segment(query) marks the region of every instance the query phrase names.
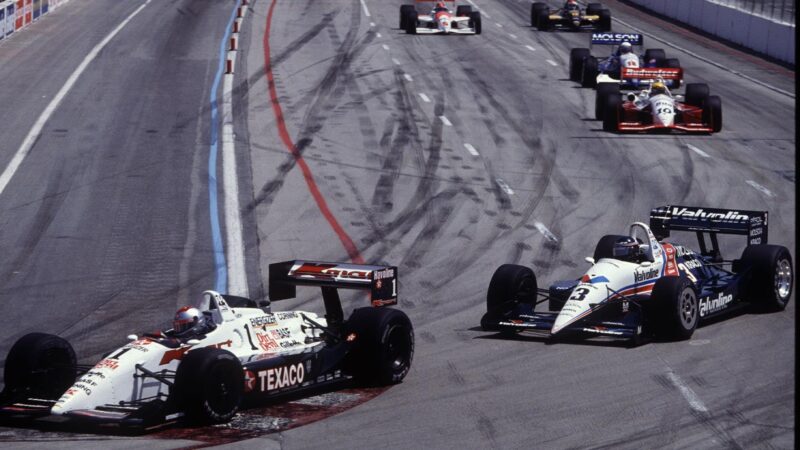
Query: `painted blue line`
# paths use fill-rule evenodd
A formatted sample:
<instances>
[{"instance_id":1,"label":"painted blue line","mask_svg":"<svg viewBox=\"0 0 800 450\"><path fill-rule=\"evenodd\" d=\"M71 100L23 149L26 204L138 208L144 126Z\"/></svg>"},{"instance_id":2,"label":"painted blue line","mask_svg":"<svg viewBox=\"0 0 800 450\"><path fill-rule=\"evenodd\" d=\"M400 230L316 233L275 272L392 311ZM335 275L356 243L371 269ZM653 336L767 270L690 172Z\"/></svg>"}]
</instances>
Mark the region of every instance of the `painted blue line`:
<instances>
[{"instance_id":1,"label":"painted blue line","mask_svg":"<svg viewBox=\"0 0 800 450\"><path fill-rule=\"evenodd\" d=\"M215 290L221 293L227 293L227 267L223 242L220 227L217 175L218 140L220 128L217 101L219 85L222 79L226 60L226 44L229 40L233 22L241 0L237 0L227 24L225 33L220 44L220 57L218 69L210 93L211 121L210 152L209 156L208 173L209 197L209 207L215 270Z\"/></svg>"}]
</instances>

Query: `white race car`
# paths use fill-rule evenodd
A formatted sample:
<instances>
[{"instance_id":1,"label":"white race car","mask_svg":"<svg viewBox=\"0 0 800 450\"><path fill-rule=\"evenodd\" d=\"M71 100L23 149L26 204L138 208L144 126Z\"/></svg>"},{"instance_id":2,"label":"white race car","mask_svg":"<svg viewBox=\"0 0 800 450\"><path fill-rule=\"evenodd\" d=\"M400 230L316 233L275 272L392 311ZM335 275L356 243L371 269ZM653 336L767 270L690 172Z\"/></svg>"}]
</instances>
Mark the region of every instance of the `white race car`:
<instances>
[{"instance_id":1,"label":"white race car","mask_svg":"<svg viewBox=\"0 0 800 450\"><path fill-rule=\"evenodd\" d=\"M446 5L447 1L454 4L456 0L415 0L416 4L433 2L434 5L427 14L420 14L417 10L415 5L401 5L400 10L400 29L404 30L409 34L481 34L481 15L479 11L473 11L471 5L458 5L454 14Z\"/></svg>"},{"instance_id":2,"label":"white race car","mask_svg":"<svg viewBox=\"0 0 800 450\"><path fill-rule=\"evenodd\" d=\"M296 261L269 265L269 295L272 301L295 297L295 285L321 286L326 313L325 318L308 311L270 312L269 301L260 304L248 299L206 291L199 305L181 308L176 315L173 329L139 336L128 335L131 342L109 353L92 367L79 367L71 344L58 336L41 333L31 333L20 338L12 347L5 361L5 387L0 396L0 421L52 419L51 414L86 423L150 429L185 418L198 423L221 423L230 420L243 402L259 402L289 393L314 390L326 385L351 380L372 384L390 384L400 382L408 372L413 357L414 339L412 326L407 316L399 310L382 307L397 303L397 268L392 267ZM338 294L338 287L371 290L372 307L358 308L345 320Z\"/></svg>"}]
</instances>

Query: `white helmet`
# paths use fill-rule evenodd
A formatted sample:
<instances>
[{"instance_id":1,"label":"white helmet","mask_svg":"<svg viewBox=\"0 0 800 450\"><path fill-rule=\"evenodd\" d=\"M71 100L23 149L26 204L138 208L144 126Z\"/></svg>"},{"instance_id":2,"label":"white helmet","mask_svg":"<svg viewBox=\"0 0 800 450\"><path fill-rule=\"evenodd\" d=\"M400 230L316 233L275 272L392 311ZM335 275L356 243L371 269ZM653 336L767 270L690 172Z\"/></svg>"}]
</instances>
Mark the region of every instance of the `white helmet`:
<instances>
[{"instance_id":1,"label":"white helmet","mask_svg":"<svg viewBox=\"0 0 800 450\"><path fill-rule=\"evenodd\" d=\"M629 42L625 41L620 44L619 49L621 54L629 53L632 49L632 44Z\"/></svg>"},{"instance_id":2,"label":"white helmet","mask_svg":"<svg viewBox=\"0 0 800 450\"><path fill-rule=\"evenodd\" d=\"M173 329L176 334L184 333L195 328L199 328L206 320L197 308L188 306L184 306L177 311L173 321Z\"/></svg>"}]
</instances>

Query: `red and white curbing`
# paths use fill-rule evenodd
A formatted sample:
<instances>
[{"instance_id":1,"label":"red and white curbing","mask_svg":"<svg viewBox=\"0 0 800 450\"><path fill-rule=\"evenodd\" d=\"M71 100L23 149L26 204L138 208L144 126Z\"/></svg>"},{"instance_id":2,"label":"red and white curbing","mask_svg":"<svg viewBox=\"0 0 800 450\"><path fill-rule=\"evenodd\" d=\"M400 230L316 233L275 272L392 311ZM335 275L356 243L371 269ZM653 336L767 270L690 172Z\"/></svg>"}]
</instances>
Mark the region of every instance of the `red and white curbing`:
<instances>
[{"instance_id":1,"label":"red and white curbing","mask_svg":"<svg viewBox=\"0 0 800 450\"><path fill-rule=\"evenodd\" d=\"M236 17L232 25L231 35L226 62L225 74L233 74L235 71L235 62L237 54L239 35L242 22L246 14L248 1L247 0L243 0L241 5L237 7Z\"/></svg>"}]
</instances>

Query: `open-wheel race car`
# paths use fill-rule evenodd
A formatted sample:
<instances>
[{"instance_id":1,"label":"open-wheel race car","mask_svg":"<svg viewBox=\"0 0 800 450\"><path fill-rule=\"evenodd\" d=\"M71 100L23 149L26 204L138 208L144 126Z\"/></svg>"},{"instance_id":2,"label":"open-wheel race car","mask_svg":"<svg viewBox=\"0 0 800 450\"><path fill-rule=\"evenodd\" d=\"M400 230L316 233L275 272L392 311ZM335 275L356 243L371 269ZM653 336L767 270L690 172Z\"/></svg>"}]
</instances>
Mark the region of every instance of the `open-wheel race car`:
<instances>
[{"instance_id":1,"label":"open-wheel race car","mask_svg":"<svg viewBox=\"0 0 800 450\"><path fill-rule=\"evenodd\" d=\"M207 291L198 305L179 309L171 330L129 337L131 342L109 353L93 366L77 366L74 349L66 340L51 334L31 333L19 338L9 351L4 368L5 386L0 396L0 422L26 421L64 421L95 425L148 430L181 420L190 423L222 423L230 420L241 407L301 393L336 388L335 383L386 385L400 382L409 371L415 349L412 323L402 311L385 307L397 303L397 267L297 261L289 261L269 266L269 296L273 302L294 297L297 285L321 286L325 317L306 311L271 312L269 303ZM356 308L346 320L337 291L341 288L370 290L372 307Z\"/></svg>"},{"instance_id":2,"label":"open-wheel race car","mask_svg":"<svg viewBox=\"0 0 800 450\"><path fill-rule=\"evenodd\" d=\"M652 209L649 225L639 222L632 224L628 235L605 235L599 241L592 257L585 258L592 266L577 279L556 282L547 289L539 289L533 270L512 263L500 266L493 275L487 292L487 311L481 319L482 329L509 334L528 331L546 338L573 336L592 337L600 336L628 340L636 345L654 336L666 339L689 339L700 323L748 305L770 311L782 311L789 302L793 287L793 268L791 255L786 247L767 244L768 212L718 209L683 206L667 206ZM739 259L723 260L719 248L717 234L746 235L749 241ZM685 246L665 242L672 231L688 231L698 234L699 253ZM535 306L548 301L549 311L536 311Z\"/></svg>"},{"instance_id":3,"label":"open-wheel race car","mask_svg":"<svg viewBox=\"0 0 800 450\"><path fill-rule=\"evenodd\" d=\"M457 5L454 12L451 6L455 6L455 0L415 0L415 5L401 5L399 25L400 29L404 30L409 34L481 34L482 28L481 15L479 11L473 11L472 5ZM432 5L429 10L421 12L417 10L417 6L427 9L427 3ZM450 2L451 8L446 5Z\"/></svg>"},{"instance_id":4,"label":"open-wheel race car","mask_svg":"<svg viewBox=\"0 0 800 450\"><path fill-rule=\"evenodd\" d=\"M687 83L684 95L673 95L667 87L667 83L662 79L658 79L638 93L621 94L617 84L605 83L598 86L595 107L596 118L603 121L603 130L614 132L660 132L681 131L691 133L715 133L722 131L722 103L719 96L711 95L708 85L700 83ZM641 77L643 69L623 69L623 77Z\"/></svg>"},{"instance_id":5,"label":"open-wheel race car","mask_svg":"<svg viewBox=\"0 0 800 450\"><path fill-rule=\"evenodd\" d=\"M589 3L585 9L581 9L575 1L571 0L565 3L563 7L552 11L545 2L534 2L531 6L531 13L530 20L531 26L543 31L558 29L574 31L592 30L603 31L611 31L611 11L599 3Z\"/></svg>"},{"instance_id":6,"label":"open-wheel race car","mask_svg":"<svg viewBox=\"0 0 800 450\"><path fill-rule=\"evenodd\" d=\"M652 78L652 74L644 74L639 78L622 78L624 69L659 69L672 75L668 77L664 77L670 90L680 88L683 78L680 62L677 58L667 58L666 52L661 48L642 49L644 42L643 35L635 33L592 33L589 48L571 48L569 59L569 79L581 83L582 87L594 88L603 83L618 83L623 90L638 89L648 84ZM599 57L592 55L592 50L595 45L608 46L617 46L609 56Z\"/></svg>"}]
</instances>

